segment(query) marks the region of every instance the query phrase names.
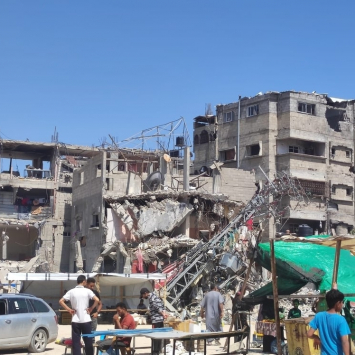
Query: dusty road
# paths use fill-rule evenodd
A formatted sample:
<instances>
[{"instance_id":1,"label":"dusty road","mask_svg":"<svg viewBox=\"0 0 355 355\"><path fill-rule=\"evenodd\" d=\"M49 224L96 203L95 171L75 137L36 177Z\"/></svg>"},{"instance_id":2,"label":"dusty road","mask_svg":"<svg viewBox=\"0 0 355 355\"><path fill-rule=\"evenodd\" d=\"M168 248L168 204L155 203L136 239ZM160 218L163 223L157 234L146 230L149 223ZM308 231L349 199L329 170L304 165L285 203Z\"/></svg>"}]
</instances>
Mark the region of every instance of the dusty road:
<instances>
[{"instance_id":1,"label":"dusty road","mask_svg":"<svg viewBox=\"0 0 355 355\"><path fill-rule=\"evenodd\" d=\"M46 351L41 354L45 355L64 355L65 347L54 343L50 343L47 347ZM59 325L59 331L58 338L66 337L70 337L71 331L70 325ZM27 350L0 350L0 354L15 355L25 355L29 354ZM144 337L136 338L136 347L150 347L150 339ZM222 348L217 346L208 346L208 354L210 355L220 353L222 352ZM150 355L150 349L138 349L134 354L145 355ZM103 330L112 329L112 326L108 325L99 325L97 330ZM248 354L261 354L261 349L252 349L254 350ZM151 326L145 326L143 325L138 327L142 329L147 328L151 328ZM225 326L225 330L228 330L229 326ZM70 355L69 350L66 354ZM223 338L221 341L224 344Z\"/></svg>"}]
</instances>

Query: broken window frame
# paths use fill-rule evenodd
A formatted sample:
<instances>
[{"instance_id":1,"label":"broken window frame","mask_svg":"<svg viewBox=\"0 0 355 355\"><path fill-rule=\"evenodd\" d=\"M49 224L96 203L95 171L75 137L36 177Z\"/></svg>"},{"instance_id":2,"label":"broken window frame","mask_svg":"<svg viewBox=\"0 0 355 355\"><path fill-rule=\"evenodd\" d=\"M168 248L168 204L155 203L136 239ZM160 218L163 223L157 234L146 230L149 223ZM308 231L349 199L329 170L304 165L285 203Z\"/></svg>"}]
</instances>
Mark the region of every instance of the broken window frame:
<instances>
[{"instance_id":1,"label":"broken window frame","mask_svg":"<svg viewBox=\"0 0 355 355\"><path fill-rule=\"evenodd\" d=\"M347 188L346 189L346 195L347 197L351 196L352 198L353 192L353 188L349 187Z\"/></svg>"},{"instance_id":2,"label":"broken window frame","mask_svg":"<svg viewBox=\"0 0 355 355\"><path fill-rule=\"evenodd\" d=\"M332 185L331 189L331 193L334 194L336 194L336 190L337 190L335 185Z\"/></svg>"},{"instance_id":3,"label":"broken window frame","mask_svg":"<svg viewBox=\"0 0 355 355\"><path fill-rule=\"evenodd\" d=\"M311 115L315 115L315 106L317 105L303 102L298 102L298 112L301 113Z\"/></svg>"},{"instance_id":4,"label":"broken window frame","mask_svg":"<svg viewBox=\"0 0 355 355\"><path fill-rule=\"evenodd\" d=\"M247 117L251 117L255 116L259 114L259 105L257 104L249 106L247 108Z\"/></svg>"},{"instance_id":5,"label":"broken window frame","mask_svg":"<svg viewBox=\"0 0 355 355\"><path fill-rule=\"evenodd\" d=\"M350 150L346 150L345 153L346 151L346 158L349 158L347 159L351 158L351 154Z\"/></svg>"}]
</instances>

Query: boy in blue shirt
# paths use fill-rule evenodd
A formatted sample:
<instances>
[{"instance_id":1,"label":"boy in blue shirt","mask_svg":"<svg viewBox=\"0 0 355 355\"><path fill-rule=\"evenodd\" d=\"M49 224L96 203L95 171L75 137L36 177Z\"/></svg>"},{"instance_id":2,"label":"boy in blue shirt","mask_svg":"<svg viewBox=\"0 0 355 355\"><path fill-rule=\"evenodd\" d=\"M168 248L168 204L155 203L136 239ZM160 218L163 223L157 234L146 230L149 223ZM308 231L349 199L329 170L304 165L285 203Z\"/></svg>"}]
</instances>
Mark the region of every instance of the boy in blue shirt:
<instances>
[{"instance_id":1,"label":"boy in blue shirt","mask_svg":"<svg viewBox=\"0 0 355 355\"><path fill-rule=\"evenodd\" d=\"M308 338L314 339L314 344L316 349L320 345L322 355L350 355L348 336L351 333L348 325L344 317L339 314L343 308L344 298L344 294L335 289L333 289L326 293L326 300L328 307L328 311L321 312L317 313L313 319L309 324L310 328L307 333ZM317 329L319 332L319 336L314 334Z\"/></svg>"}]
</instances>

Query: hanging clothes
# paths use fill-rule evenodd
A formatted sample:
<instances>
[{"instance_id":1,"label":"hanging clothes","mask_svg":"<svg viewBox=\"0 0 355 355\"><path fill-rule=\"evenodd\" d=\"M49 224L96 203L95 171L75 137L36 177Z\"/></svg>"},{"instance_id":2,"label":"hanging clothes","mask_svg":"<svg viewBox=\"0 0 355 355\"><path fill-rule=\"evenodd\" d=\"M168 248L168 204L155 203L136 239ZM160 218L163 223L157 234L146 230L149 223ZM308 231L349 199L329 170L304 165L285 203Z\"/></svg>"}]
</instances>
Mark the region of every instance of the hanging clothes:
<instances>
[{"instance_id":1,"label":"hanging clothes","mask_svg":"<svg viewBox=\"0 0 355 355\"><path fill-rule=\"evenodd\" d=\"M138 262L138 267L137 269L139 273L143 273L143 255L141 250L139 249L135 252Z\"/></svg>"}]
</instances>

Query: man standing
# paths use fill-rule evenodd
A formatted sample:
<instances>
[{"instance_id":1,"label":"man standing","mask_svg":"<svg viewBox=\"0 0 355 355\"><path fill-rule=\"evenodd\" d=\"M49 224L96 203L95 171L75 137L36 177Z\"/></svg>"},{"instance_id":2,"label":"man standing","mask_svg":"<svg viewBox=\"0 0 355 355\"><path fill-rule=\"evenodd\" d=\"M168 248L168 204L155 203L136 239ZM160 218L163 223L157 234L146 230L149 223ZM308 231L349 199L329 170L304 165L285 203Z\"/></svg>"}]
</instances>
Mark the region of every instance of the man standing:
<instances>
[{"instance_id":1,"label":"man standing","mask_svg":"<svg viewBox=\"0 0 355 355\"><path fill-rule=\"evenodd\" d=\"M223 316L223 306L224 300L221 294L217 290L217 286L213 283L210 288L210 292L205 295L201 303L201 309L200 314L203 319L206 315L206 327L207 331L213 332L217 332L222 331L221 327L221 323ZM213 340L209 338L207 341L208 345L211 345ZM216 338L215 343L217 345L221 345L218 338Z\"/></svg>"},{"instance_id":2,"label":"man standing","mask_svg":"<svg viewBox=\"0 0 355 355\"><path fill-rule=\"evenodd\" d=\"M91 327L92 331L96 331L97 327L98 321L97 317L102 308L102 304L101 299L99 292L95 289L96 281L93 277L89 277L86 282L86 287L92 291L99 300L98 306L94 308L90 314L91 320ZM94 302L95 301L91 300L89 302L89 307L93 307ZM95 338L93 338L93 343L95 340Z\"/></svg>"},{"instance_id":3,"label":"man standing","mask_svg":"<svg viewBox=\"0 0 355 355\"><path fill-rule=\"evenodd\" d=\"M142 288L140 291L141 298L148 299L149 303L149 308L151 316L152 326L154 328L164 328L164 319L168 317L167 313L165 311L163 302L160 297L156 296L153 292L151 292L146 288ZM162 347L162 340L153 340L153 354L159 353Z\"/></svg>"},{"instance_id":4,"label":"man standing","mask_svg":"<svg viewBox=\"0 0 355 355\"><path fill-rule=\"evenodd\" d=\"M327 311L317 313L313 319L309 324L310 328L307 333L308 338L314 339L314 345L317 350L320 344L322 355L332 355L330 354L341 355L343 354L348 355L350 354L348 335L351 333L348 325L344 317L339 314L343 308L344 298L344 294L336 289L333 289L326 293L326 300L328 307ZM313 333L317 330L319 330L319 336Z\"/></svg>"},{"instance_id":5,"label":"man standing","mask_svg":"<svg viewBox=\"0 0 355 355\"><path fill-rule=\"evenodd\" d=\"M289 310L288 315L288 319L293 319L302 317L301 316L301 311L298 307L299 305L299 301L300 300L296 299L294 300L293 301L293 305L294 307Z\"/></svg>"},{"instance_id":6,"label":"man standing","mask_svg":"<svg viewBox=\"0 0 355 355\"><path fill-rule=\"evenodd\" d=\"M137 306L137 309L140 309L145 310L145 311L138 311L138 314L143 315L147 312L146 311L146 306L145 306L143 298L142 299L141 297L140 302Z\"/></svg>"},{"instance_id":7,"label":"man standing","mask_svg":"<svg viewBox=\"0 0 355 355\"><path fill-rule=\"evenodd\" d=\"M86 277L83 275L79 275L77 279L77 286L69 291L59 300L59 304L72 315L72 355L81 355L81 334L87 334L91 333L91 319L90 315L92 311L98 304L99 300L91 290L85 287L86 283ZM85 349L86 355L93 355L93 343L91 338L84 337ZM89 309L89 301L94 299L94 303ZM64 302L70 301L72 309Z\"/></svg>"}]
</instances>

